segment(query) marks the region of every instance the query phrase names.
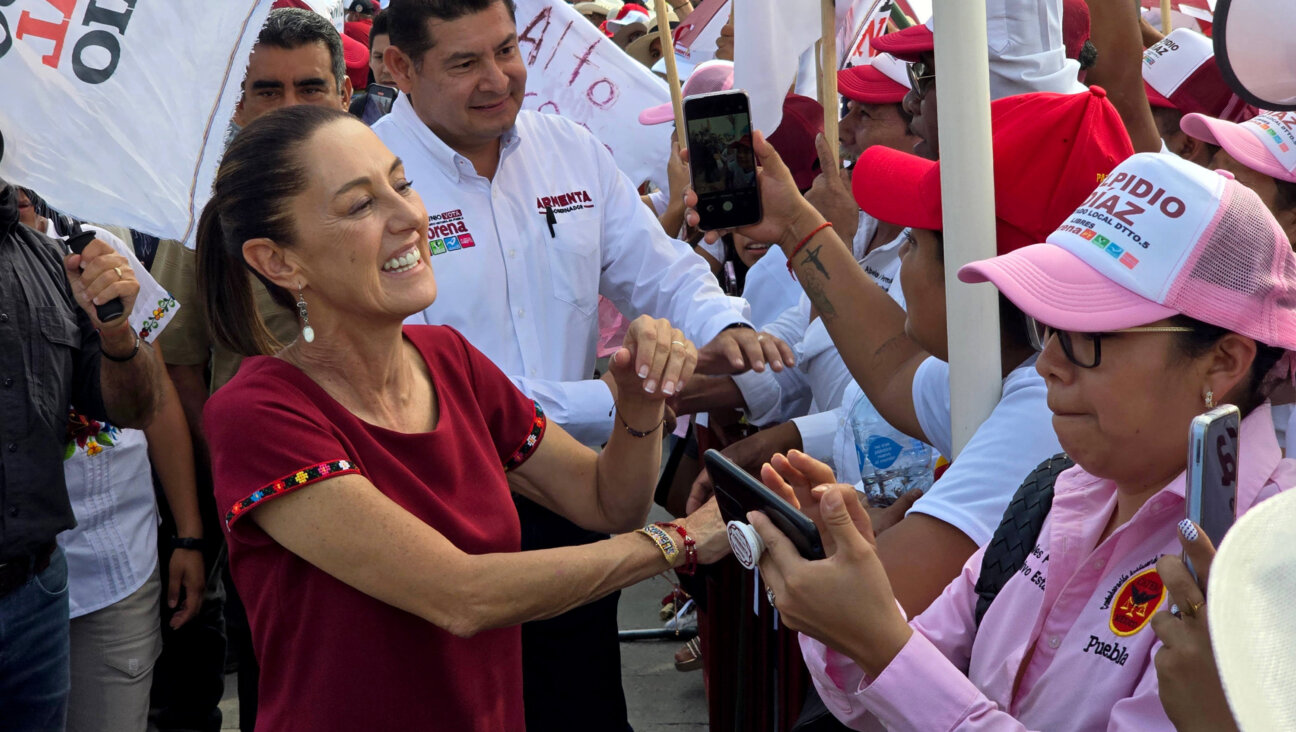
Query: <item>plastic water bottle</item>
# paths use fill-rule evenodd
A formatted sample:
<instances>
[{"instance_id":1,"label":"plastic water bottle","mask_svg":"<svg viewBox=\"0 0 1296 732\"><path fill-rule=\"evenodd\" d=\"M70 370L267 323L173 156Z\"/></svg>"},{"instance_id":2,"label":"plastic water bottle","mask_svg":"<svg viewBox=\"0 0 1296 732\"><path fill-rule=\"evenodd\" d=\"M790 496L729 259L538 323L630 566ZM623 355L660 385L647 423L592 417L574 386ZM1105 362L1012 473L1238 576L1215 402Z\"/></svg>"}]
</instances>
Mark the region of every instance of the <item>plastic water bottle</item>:
<instances>
[{"instance_id":1,"label":"plastic water bottle","mask_svg":"<svg viewBox=\"0 0 1296 732\"><path fill-rule=\"evenodd\" d=\"M936 451L928 445L897 430L885 421L867 398L860 394L850 409L850 422L863 485L871 504L875 506L888 506L905 493L915 488L926 490L933 482L933 472L937 456Z\"/></svg>"}]
</instances>

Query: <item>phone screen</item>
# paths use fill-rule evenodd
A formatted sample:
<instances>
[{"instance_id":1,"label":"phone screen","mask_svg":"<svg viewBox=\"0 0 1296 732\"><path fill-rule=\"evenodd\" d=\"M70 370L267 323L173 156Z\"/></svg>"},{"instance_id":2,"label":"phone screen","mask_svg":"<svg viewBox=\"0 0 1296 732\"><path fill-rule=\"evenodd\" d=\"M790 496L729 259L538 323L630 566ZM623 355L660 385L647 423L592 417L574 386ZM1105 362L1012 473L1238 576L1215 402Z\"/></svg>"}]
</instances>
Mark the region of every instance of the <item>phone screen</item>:
<instances>
[{"instance_id":1,"label":"phone screen","mask_svg":"<svg viewBox=\"0 0 1296 732\"><path fill-rule=\"evenodd\" d=\"M746 94L740 91L731 91L686 98L684 102L693 189L699 198L697 208L703 229L720 229L756 223L761 217L757 173L757 162L752 143L752 127Z\"/></svg>"}]
</instances>

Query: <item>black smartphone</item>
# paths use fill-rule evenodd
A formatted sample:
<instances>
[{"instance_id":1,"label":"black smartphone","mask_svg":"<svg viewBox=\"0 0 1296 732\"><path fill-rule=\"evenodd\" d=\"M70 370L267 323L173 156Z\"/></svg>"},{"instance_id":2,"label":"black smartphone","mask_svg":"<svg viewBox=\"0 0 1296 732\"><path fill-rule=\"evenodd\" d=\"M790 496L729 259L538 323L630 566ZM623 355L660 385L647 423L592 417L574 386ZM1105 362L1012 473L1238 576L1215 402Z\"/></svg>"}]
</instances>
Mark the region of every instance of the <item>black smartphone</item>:
<instances>
[{"instance_id":1,"label":"black smartphone","mask_svg":"<svg viewBox=\"0 0 1296 732\"><path fill-rule=\"evenodd\" d=\"M698 197L696 209L700 218L699 227L704 230L732 228L757 223L762 217L748 97L744 91L732 90L686 97L683 102L692 186Z\"/></svg>"},{"instance_id":2,"label":"black smartphone","mask_svg":"<svg viewBox=\"0 0 1296 732\"><path fill-rule=\"evenodd\" d=\"M1240 412L1234 405L1223 405L1195 418L1190 425L1189 455L1185 493L1186 516L1203 530L1217 549L1236 518L1236 498L1239 445ZM1196 579L1196 573L1185 555L1185 562Z\"/></svg>"},{"instance_id":3,"label":"black smartphone","mask_svg":"<svg viewBox=\"0 0 1296 732\"><path fill-rule=\"evenodd\" d=\"M751 511L762 511L778 529L789 538L803 558L814 560L826 557L817 527L811 520L788 502L770 490L755 478L716 450L708 450L704 455L705 465L714 484L718 506L724 522L735 521L747 523L746 514Z\"/></svg>"},{"instance_id":4,"label":"black smartphone","mask_svg":"<svg viewBox=\"0 0 1296 732\"><path fill-rule=\"evenodd\" d=\"M366 92L369 100L367 103L373 105L381 113L380 116L384 116L390 112L392 106L396 99L398 91L396 88L375 83L367 85Z\"/></svg>"}]
</instances>

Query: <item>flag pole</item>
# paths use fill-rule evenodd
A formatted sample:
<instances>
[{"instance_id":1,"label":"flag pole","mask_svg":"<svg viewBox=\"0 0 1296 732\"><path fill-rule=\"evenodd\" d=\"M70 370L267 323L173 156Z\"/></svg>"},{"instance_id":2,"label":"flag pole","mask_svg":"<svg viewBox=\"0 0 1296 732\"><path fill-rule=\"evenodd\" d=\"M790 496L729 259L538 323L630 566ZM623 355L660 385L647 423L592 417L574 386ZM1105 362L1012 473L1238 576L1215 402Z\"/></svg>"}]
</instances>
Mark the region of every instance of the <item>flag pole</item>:
<instances>
[{"instance_id":1,"label":"flag pole","mask_svg":"<svg viewBox=\"0 0 1296 732\"><path fill-rule=\"evenodd\" d=\"M662 54L666 64L667 78L676 125L676 138L683 147L686 133L682 104L682 94L676 61L673 38L669 24L666 0L655 0L655 13L657 20L657 31L659 35Z\"/></svg>"},{"instance_id":2,"label":"flag pole","mask_svg":"<svg viewBox=\"0 0 1296 732\"><path fill-rule=\"evenodd\" d=\"M820 99L824 113L824 135L830 149L836 151L837 147L839 115L837 73L838 57L836 43L836 13L834 0L821 0L822 37L819 46L820 74ZM821 169L825 171L836 170L839 164L834 151L832 160L820 160Z\"/></svg>"},{"instance_id":3,"label":"flag pole","mask_svg":"<svg viewBox=\"0 0 1296 732\"><path fill-rule=\"evenodd\" d=\"M946 244L944 261L950 382L952 440L954 459L1000 400L1002 384L998 295L992 286L964 284L957 279L958 268L971 261L993 257L996 253L996 235L987 40L987 20L985 3L967 0L937 0L933 1L937 89L943 94L938 124L941 153L942 218Z\"/></svg>"},{"instance_id":4,"label":"flag pole","mask_svg":"<svg viewBox=\"0 0 1296 732\"><path fill-rule=\"evenodd\" d=\"M1160 0L1161 22L1161 30L1164 35L1168 35L1172 30L1171 7L1171 0Z\"/></svg>"}]
</instances>

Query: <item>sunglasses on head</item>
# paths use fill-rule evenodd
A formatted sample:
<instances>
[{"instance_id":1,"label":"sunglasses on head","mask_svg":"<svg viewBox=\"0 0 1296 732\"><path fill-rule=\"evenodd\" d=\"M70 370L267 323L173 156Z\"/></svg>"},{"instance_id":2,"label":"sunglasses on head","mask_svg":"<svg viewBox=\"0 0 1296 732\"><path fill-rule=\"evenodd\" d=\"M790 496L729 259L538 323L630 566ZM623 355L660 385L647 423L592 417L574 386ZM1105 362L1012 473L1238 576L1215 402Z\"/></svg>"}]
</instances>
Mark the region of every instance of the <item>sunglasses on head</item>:
<instances>
[{"instance_id":1,"label":"sunglasses on head","mask_svg":"<svg viewBox=\"0 0 1296 732\"><path fill-rule=\"evenodd\" d=\"M906 68L909 82L911 87L919 97L925 96L931 82L935 77L935 73L929 69L926 63L919 61L906 64Z\"/></svg>"}]
</instances>

